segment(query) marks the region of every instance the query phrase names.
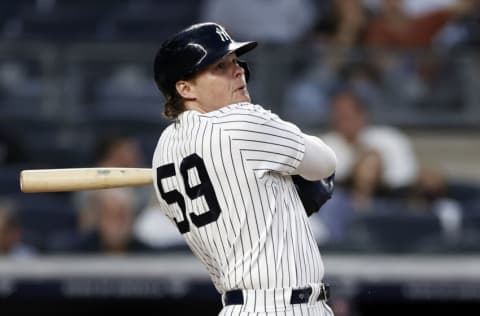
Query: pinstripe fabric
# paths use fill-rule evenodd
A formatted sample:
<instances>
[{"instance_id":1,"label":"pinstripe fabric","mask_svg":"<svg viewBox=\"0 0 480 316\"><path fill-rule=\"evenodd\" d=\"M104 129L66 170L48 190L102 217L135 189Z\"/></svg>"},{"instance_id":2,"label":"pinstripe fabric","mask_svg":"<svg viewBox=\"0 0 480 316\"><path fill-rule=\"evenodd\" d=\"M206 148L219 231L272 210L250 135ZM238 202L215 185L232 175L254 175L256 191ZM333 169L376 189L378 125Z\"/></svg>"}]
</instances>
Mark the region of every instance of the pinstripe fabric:
<instances>
[{"instance_id":1,"label":"pinstripe fabric","mask_svg":"<svg viewBox=\"0 0 480 316\"><path fill-rule=\"evenodd\" d=\"M290 305L284 308L283 307L276 311L268 312L259 312L245 311L241 305L231 305L223 308L219 315L220 316L334 316L333 312L329 306L324 302L320 301L314 304L302 304Z\"/></svg>"},{"instance_id":2,"label":"pinstripe fabric","mask_svg":"<svg viewBox=\"0 0 480 316\"><path fill-rule=\"evenodd\" d=\"M203 114L193 111L186 111L162 133L153 156L153 170L174 163L176 174L159 180L155 171L156 191L161 208L173 223L185 220L179 203L169 203L160 195L159 186L166 192L176 190L185 198L186 220L190 223L188 232L183 235L192 251L205 266L217 290L221 293L234 289L276 289L305 287L310 283L321 283L324 273L322 260L300 200L289 175L297 168L303 157L304 145L301 131L294 125L284 121L260 106L247 103L229 105L219 110ZM203 162L221 212L216 220L200 227L192 224L192 214L201 215L209 211L209 202L201 189L198 197L190 199L186 187L192 188L204 182L198 168L190 168L182 178L180 167L185 158L193 154L198 155ZM265 310L266 300L248 297L249 311ZM223 310L221 315L246 315L233 305ZM312 311L306 312L299 309L295 315L324 315ZM307 308L314 309L317 303ZM274 315L293 315L287 313Z\"/></svg>"}]
</instances>

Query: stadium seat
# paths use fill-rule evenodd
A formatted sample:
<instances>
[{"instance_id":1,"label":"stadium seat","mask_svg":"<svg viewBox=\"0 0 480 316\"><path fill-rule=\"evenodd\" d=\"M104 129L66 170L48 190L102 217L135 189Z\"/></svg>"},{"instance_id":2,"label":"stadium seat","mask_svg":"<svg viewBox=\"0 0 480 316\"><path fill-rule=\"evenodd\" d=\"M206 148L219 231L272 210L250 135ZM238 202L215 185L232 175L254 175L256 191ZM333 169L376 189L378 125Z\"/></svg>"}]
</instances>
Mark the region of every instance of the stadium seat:
<instances>
[{"instance_id":1,"label":"stadium seat","mask_svg":"<svg viewBox=\"0 0 480 316\"><path fill-rule=\"evenodd\" d=\"M84 162L87 158L89 154L89 148L84 146L83 136L79 134L78 136L67 134L68 130L64 129L63 123L59 120L48 119L34 116L30 114L22 117L11 117L4 122L2 120L2 127L9 131L18 140L21 151L21 163L43 168L69 167L73 165L78 165Z\"/></svg>"},{"instance_id":2,"label":"stadium seat","mask_svg":"<svg viewBox=\"0 0 480 316\"><path fill-rule=\"evenodd\" d=\"M457 201L461 204L465 214L480 214L480 185L474 183L455 181L457 182L450 182L448 188L448 192L449 196Z\"/></svg>"},{"instance_id":3,"label":"stadium seat","mask_svg":"<svg viewBox=\"0 0 480 316\"><path fill-rule=\"evenodd\" d=\"M19 194L20 192L19 178L21 170L25 169L27 167L23 165L6 165L4 166L0 166L0 196L4 195L6 196L14 194Z\"/></svg>"},{"instance_id":4,"label":"stadium seat","mask_svg":"<svg viewBox=\"0 0 480 316\"><path fill-rule=\"evenodd\" d=\"M75 229L76 223L76 215L69 193L35 193L25 194L27 193L16 196L19 219L26 241L31 244L40 249L44 248L44 244L49 236L60 231L71 230Z\"/></svg>"},{"instance_id":5,"label":"stadium seat","mask_svg":"<svg viewBox=\"0 0 480 316\"><path fill-rule=\"evenodd\" d=\"M464 215L462 226L465 231L475 231L480 233L480 213L472 213ZM479 248L480 246L480 240L479 242Z\"/></svg>"},{"instance_id":6,"label":"stadium seat","mask_svg":"<svg viewBox=\"0 0 480 316\"><path fill-rule=\"evenodd\" d=\"M45 12L40 12L36 10L28 10L22 13L21 19L22 21L22 30L21 37L25 39L54 41L68 41L91 40L96 39L98 24L104 12L100 10L93 10L90 8L83 9L80 7L67 7Z\"/></svg>"},{"instance_id":7,"label":"stadium seat","mask_svg":"<svg viewBox=\"0 0 480 316\"><path fill-rule=\"evenodd\" d=\"M350 228L349 233L348 242L354 244L362 243L364 249L379 252L407 252L412 251L423 242L432 238L438 238L440 241L443 237L443 231L440 222L436 216L428 214L363 214L356 217Z\"/></svg>"},{"instance_id":8,"label":"stadium seat","mask_svg":"<svg viewBox=\"0 0 480 316\"><path fill-rule=\"evenodd\" d=\"M3 1L1 2L0 3L0 35L4 36L8 35L5 33L9 32L4 28L7 26L14 14L16 7L15 5L16 1Z\"/></svg>"},{"instance_id":9,"label":"stadium seat","mask_svg":"<svg viewBox=\"0 0 480 316\"><path fill-rule=\"evenodd\" d=\"M191 0L182 0L178 1L140 1L134 3L128 11L122 11L114 18L114 22L117 38L136 41L140 40L157 42L163 40L176 31L193 23L198 19L199 14L200 2Z\"/></svg>"},{"instance_id":10,"label":"stadium seat","mask_svg":"<svg viewBox=\"0 0 480 316\"><path fill-rule=\"evenodd\" d=\"M38 116L42 116L44 109L44 99L48 93L41 71L41 60L30 57L14 56L17 52L14 51L9 53L0 60L0 120L5 121L11 118L27 117L33 115Z\"/></svg>"}]
</instances>

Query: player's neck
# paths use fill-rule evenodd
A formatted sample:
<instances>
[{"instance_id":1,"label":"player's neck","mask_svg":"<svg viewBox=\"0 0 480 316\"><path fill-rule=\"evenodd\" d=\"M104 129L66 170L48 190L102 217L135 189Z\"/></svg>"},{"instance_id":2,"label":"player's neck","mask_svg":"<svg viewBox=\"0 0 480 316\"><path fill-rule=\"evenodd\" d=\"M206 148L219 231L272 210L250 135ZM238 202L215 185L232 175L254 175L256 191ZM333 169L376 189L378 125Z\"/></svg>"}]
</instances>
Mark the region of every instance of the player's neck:
<instances>
[{"instance_id":1,"label":"player's neck","mask_svg":"<svg viewBox=\"0 0 480 316\"><path fill-rule=\"evenodd\" d=\"M195 111L201 113L207 113L207 112L204 108L197 104L190 103L189 105L185 105L186 112L187 111Z\"/></svg>"},{"instance_id":2,"label":"player's neck","mask_svg":"<svg viewBox=\"0 0 480 316\"><path fill-rule=\"evenodd\" d=\"M185 102L185 110L188 111L190 110L195 111L201 113L206 113L214 111L219 109L223 107L224 106L206 106L200 103L192 101L190 102L186 101L188 102Z\"/></svg>"}]
</instances>

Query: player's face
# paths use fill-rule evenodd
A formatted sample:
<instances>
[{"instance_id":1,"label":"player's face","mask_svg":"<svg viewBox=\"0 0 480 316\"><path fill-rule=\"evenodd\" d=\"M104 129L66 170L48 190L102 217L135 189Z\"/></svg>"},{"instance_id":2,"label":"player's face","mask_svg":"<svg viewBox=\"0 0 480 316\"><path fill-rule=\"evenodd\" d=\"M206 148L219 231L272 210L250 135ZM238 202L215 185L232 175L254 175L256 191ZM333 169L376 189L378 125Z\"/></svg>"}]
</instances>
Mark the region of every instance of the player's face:
<instances>
[{"instance_id":1,"label":"player's face","mask_svg":"<svg viewBox=\"0 0 480 316\"><path fill-rule=\"evenodd\" d=\"M209 66L198 74L194 79L190 81L191 87L191 92L193 103L192 107L203 112L209 112L220 108L227 105L242 102L250 102L250 96L247 88L244 69L238 63L238 57L233 53L215 63Z\"/></svg>"}]
</instances>

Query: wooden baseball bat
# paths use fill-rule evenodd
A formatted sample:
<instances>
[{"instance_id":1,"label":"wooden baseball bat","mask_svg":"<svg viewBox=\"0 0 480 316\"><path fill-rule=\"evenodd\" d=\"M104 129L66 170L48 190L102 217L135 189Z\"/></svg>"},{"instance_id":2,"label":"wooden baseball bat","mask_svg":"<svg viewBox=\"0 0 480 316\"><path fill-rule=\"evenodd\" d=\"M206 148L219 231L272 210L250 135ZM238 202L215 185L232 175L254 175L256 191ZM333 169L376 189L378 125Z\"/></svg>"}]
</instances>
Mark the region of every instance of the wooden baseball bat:
<instances>
[{"instance_id":1,"label":"wooden baseball bat","mask_svg":"<svg viewBox=\"0 0 480 316\"><path fill-rule=\"evenodd\" d=\"M26 193L49 192L57 192L101 189L147 185L152 183L153 179L152 170L149 168L119 168L107 167L105 168L76 168L50 169L22 170L20 174L20 187L22 192Z\"/></svg>"}]
</instances>

